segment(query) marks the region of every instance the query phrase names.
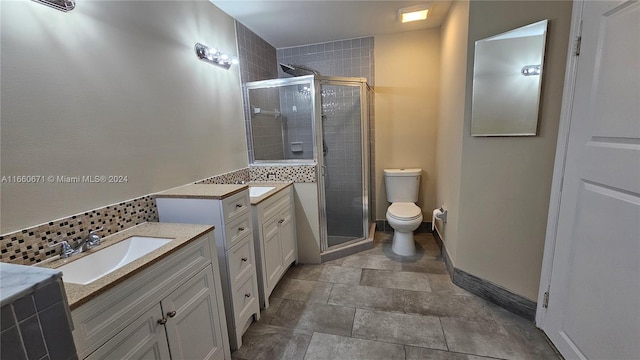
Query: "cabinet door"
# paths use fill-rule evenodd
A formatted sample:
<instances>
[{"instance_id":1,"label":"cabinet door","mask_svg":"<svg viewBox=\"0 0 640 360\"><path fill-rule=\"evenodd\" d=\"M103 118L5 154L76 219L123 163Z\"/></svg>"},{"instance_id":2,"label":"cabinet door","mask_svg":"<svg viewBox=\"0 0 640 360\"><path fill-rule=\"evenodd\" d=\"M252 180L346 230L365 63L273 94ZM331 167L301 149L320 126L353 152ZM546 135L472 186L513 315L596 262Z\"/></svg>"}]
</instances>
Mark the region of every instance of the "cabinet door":
<instances>
[{"instance_id":1,"label":"cabinet door","mask_svg":"<svg viewBox=\"0 0 640 360\"><path fill-rule=\"evenodd\" d=\"M109 359L141 359L156 360L163 359L170 360L169 349L163 325L157 322L163 318L162 310L159 304L158 304L135 320L128 326L86 358L90 360Z\"/></svg>"},{"instance_id":2,"label":"cabinet door","mask_svg":"<svg viewBox=\"0 0 640 360\"><path fill-rule=\"evenodd\" d=\"M224 351L221 324L218 312L212 267L209 265L161 301L164 316L167 320L166 325L167 336L173 359L187 359L191 360L212 359L224 359Z\"/></svg>"},{"instance_id":3,"label":"cabinet door","mask_svg":"<svg viewBox=\"0 0 640 360\"><path fill-rule=\"evenodd\" d=\"M287 266L296 259L296 254L295 231L292 216L291 206L287 206L284 210L281 211L279 215L280 219L279 221L280 227L280 237L281 241L283 262L283 266Z\"/></svg>"},{"instance_id":4,"label":"cabinet door","mask_svg":"<svg viewBox=\"0 0 640 360\"><path fill-rule=\"evenodd\" d=\"M264 267L266 273L267 289L273 289L277 282L283 270L282 261L282 249L279 234L279 223L280 218L278 216L274 216L263 225L264 246Z\"/></svg>"}]
</instances>

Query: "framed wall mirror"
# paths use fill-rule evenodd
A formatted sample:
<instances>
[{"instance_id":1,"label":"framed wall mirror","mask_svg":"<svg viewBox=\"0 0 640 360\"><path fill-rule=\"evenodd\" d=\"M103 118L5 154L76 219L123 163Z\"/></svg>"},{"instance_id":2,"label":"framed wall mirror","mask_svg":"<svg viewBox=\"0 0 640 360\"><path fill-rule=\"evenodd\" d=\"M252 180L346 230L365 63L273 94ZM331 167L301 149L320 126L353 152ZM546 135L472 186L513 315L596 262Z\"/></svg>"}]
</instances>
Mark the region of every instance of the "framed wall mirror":
<instances>
[{"instance_id":1,"label":"framed wall mirror","mask_svg":"<svg viewBox=\"0 0 640 360\"><path fill-rule=\"evenodd\" d=\"M543 71L546 36L548 20L544 20L484 39L475 42L471 132L471 136L535 136L537 131L539 104Z\"/></svg>"}]
</instances>

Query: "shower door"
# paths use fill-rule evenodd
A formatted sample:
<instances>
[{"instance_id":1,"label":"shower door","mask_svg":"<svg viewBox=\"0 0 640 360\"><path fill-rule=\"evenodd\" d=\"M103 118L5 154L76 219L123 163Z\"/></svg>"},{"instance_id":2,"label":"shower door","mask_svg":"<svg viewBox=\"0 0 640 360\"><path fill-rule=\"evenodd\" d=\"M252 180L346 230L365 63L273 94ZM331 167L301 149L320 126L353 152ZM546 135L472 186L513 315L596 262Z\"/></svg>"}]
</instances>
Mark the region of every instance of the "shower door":
<instances>
[{"instance_id":1,"label":"shower door","mask_svg":"<svg viewBox=\"0 0 640 360\"><path fill-rule=\"evenodd\" d=\"M316 117L318 151L320 199L324 199L324 211L321 211L324 231L322 251L346 245L368 237L368 119L367 92L365 79L343 78L329 78L317 77L316 87L319 94L316 98L317 104Z\"/></svg>"}]
</instances>

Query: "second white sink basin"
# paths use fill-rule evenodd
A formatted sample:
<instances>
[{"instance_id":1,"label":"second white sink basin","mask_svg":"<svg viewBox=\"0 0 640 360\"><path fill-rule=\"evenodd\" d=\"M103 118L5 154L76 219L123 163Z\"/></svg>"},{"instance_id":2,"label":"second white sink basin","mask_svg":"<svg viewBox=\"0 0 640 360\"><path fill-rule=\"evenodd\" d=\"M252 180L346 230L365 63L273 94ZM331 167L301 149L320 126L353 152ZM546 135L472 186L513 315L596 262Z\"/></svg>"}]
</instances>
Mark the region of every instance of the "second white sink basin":
<instances>
[{"instance_id":1,"label":"second white sink basin","mask_svg":"<svg viewBox=\"0 0 640 360\"><path fill-rule=\"evenodd\" d=\"M98 251L62 266L56 269L63 272L63 282L86 285L122 267L147 254L172 241L173 239L166 238L146 237L140 237L134 236L107 247Z\"/></svg>"},{"instance_id":2,"label":"second white sink basin","mask_svg":"<svg viewBox=\"0 0 640 360\"><path fill-rule=\"evenodd\" d=\"M273 186L251 186L250 185L249 190L250 197L257 197L261 196L274 189L276 188Z\"/></svg>"}]
</instances>

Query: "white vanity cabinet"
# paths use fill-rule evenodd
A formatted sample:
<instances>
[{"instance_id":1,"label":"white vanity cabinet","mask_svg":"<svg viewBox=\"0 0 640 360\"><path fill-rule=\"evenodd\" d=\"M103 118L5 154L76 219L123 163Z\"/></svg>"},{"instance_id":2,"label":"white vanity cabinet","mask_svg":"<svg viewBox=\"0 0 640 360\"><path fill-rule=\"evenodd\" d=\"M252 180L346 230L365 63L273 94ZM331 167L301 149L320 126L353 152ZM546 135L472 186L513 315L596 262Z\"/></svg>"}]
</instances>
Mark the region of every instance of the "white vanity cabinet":
<instances>
[{"instance_id":1,"label":"white vanity cabinet","mask_svg":"<svg viewBox=\"0 0 640 360\"><path fill-rule=\"evenodd\" d=\"M214 225L218 260L221 277L224 301L230 344L232 349L238 349L242 343L242 335L253 321L260 318L260 307L258 299L258 289L255 254L249 197L246 186L198 184L180 188L174 191L164 192L156 195L156 200L160 222L188 223Z\"/></svg>"},{"instance_id":2,"label":"white vanity cabinet","mask_svg":"<svg viewBox=\"0 0 640 360\"><path fill-rule=\"evenodd\" d=\"M254 230L254 241L258 254L257 259L260 296L261 303L264 308L269 308L269 297L278 282L292 263L297 261L297 244L295 236L295 222L293 192L292 187L289 186L268 198L252 206Z\"/></svg>"},{"instance_id":3,"label":"white vanity cabinet","mask_svg":"<svg viewBox=\"0 0 640 360\"><path fill-rule=\"evenodd\" d=\"M212 251L209 244L210 233L190 243L171 255L72 311L72 316L75 327L73 333L79 357L83 359L204 359L217 360L230 359L227 334L219 280L214 271L217 261L211 258Z\"/></svg>"}]
</instances>

